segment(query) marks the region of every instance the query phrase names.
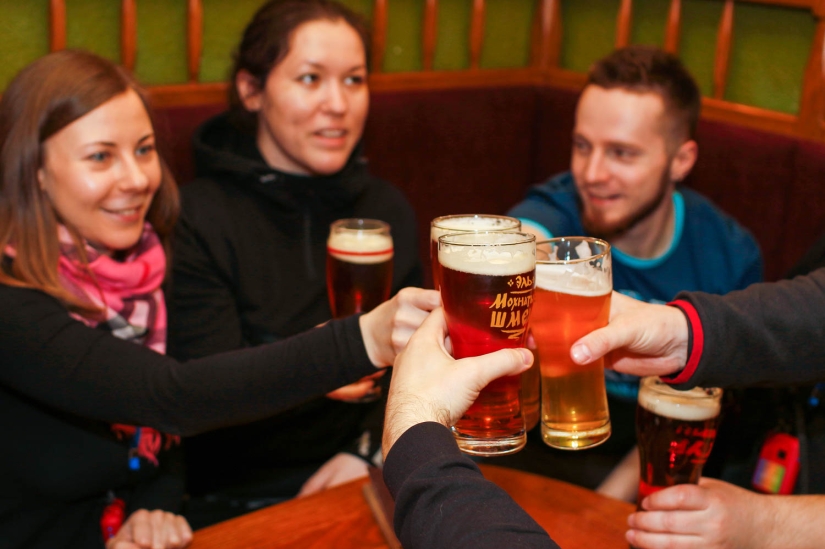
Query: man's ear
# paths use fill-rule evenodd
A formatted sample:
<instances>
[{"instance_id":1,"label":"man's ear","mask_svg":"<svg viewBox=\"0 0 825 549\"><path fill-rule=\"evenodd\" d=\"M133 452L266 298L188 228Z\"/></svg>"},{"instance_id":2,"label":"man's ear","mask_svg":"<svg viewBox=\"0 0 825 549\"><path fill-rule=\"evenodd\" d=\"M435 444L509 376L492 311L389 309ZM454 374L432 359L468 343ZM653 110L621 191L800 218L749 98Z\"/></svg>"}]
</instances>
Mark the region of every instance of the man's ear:
<instances>
[{"instance_id":1,"label":"man's ear","mask_svg":"<svg viewBox=\"0 0 825 549\"><path fill-rule=\"evenodd\" d=\"M256 112L260 110L262 105L262 90L257 78L247 71L241 68L238 72L235 78L235 84L238 95L243 105L247 111Z\"/></svg>"},{"instance_id":2,"label":"man's ear","mask_svg":"<svg viewBox=\"0 0 825 549\"><path fill-rule=\"evenodd\" d=\"M678 148L670 164L670 180L678 182L685 179L695 164L698 154L698 146L695 140L688 140Z\"/></svg>"}]
</instances>

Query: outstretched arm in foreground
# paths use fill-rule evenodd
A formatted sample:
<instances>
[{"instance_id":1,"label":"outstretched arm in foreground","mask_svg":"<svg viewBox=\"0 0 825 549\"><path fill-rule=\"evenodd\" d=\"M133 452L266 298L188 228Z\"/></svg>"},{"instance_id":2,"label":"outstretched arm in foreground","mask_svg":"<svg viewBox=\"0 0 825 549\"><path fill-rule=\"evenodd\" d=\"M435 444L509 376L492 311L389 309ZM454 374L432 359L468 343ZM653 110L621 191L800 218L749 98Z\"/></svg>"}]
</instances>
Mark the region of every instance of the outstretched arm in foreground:
<instances>
[{"instance_id":1,"label":"outstretched arm in foreground","mask_svg":"<svg viewBox=\"0 0 825 549\"><path fill-rule=\"evenodd\" d=\"M396 503L395 529L403 546L408 549L523 547L528 548L557 548L545 531L498 486L484 479L476 465L459 451L448 426L458 420L474 401L481 389L494 379L506 375L521 374L532 362L532 354L525 349L505 350L480 357L456 360L449 355L445 341L447 330L442 310L436 309L411 338L408 347L397 357L388 399L383 444L385 456L384 477Z\"/></svg>"},{"instance_id":2,"label":"outstretched arm in foreground","mask_svg":"<svg viewBox=\"0 0 825 549\"><path fill-rule=\"evenodd\" d=\"M825 513L825 496L780 496L757 494L716 479L702 478L698 486L689 484L674 486L650 495L642 503L643 511L632 514L628 519L630 529L627 534L627 541L640 549L810 549L822 547L825 530L822 517Z\"/></svg>"}]
</instances>

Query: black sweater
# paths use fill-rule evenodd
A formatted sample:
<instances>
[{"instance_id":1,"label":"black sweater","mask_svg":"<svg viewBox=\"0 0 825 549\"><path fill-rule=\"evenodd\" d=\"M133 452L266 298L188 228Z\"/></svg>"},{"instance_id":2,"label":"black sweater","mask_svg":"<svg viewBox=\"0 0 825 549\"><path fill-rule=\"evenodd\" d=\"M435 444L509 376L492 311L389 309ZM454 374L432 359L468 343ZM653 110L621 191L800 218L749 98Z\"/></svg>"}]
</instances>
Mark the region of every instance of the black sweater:
<instances>
[{"instance_id":1,"label":"black sweater","mask_svg":"<svg viewBox=\"0 0 825 549\"><path fill-rule=\"evenodd\" d=\"M168 434L191 435L213 428L261 419L375 371L366 354L356 317L335 322L276 344L182 363L73 320L58 301L42 292L0 286L0 437L4 441L0 459L0 547L18 548L101 547L99 522L108 489L127 499L128 512L138 508L162 508L173 511L181 492L174 473L164 474L169 452L161 452L159 469L144 461L138 473L128 470L128 445L112 435L110 424L119 423L150 426Z\"/></svg>"},{"instance_id":2,"label":"black sweater","mask_svg":"<svg viewBox=\"0 0 825 549\"><path fill-rule=\"evenodd\" d=\"M173 283L170 295L169 354L185 360L278 340L304 331L331 319L325 280L326 244L330 224L337 219L352 217L378 218L389 223L394 242L393 294L404 286L420 285L421 275L417 252L414 211L398 189L370 175L356 153L341 172L327 177L309 177L286 174L270 168L259 153L253 136L237 131L223 114L204 124L194 136L198 179L182 188L182 215L176 231L173 258ZM249 496L290 496L296 491L294 470L307 471L307 465L316 467L340 451L356 452L358 439L365 431L371 433L371 443L361 457L369 457L379 448L383 403L354 404L331 400L322 396L267 420L238 428L219 430L186 441L188 487L194 495L228 490ZM268 482L282 493L251 493Z\"/></svg>"},{"instance_id":3,"label":"black sweater","mask_svg":"<svg viewBox=\"0 0 825 549\"><path fill-rule=\"evenodd\" d=\"M825 380L825 269L819 269L807 276L801 276L791 280L752 285L744 290L732 292L722 297L698 292L682 293L676 298L692 303L700 318L704 349L695 372L683 383L675 386L681 390L695 386L724 387L768 385L778 386ZM692 337L696 338L697 330L693 328Z\"/></svg>"}]
</instances>

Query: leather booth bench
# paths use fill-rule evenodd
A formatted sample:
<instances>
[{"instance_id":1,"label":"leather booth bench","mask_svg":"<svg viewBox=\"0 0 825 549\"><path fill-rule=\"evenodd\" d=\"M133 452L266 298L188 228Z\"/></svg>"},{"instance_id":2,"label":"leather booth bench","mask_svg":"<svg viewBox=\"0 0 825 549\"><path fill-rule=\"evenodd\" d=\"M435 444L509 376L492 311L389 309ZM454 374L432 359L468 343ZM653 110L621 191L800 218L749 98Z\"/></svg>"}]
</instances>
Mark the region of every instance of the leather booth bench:
<instances>
[{"instance_id":1,"label":"leather booth bench","mask_svg":"<svg viewBox=\"0 0 825 549\"><path fill-rule=\"evenodd\" d=\"M453 213L504 213L522 198L528 187L568 168L577 91L537 86L440 90L373 92L363 146L373 173L394 183L405 192L418 214L420 252L425 268L429 263L429 221L435 216ZM684 184L701 192L747 227L758 240L765 258L766 280L780 279L825 230L825 144L703 119L698 129L699 161ZM162 150L179 182L184 184L193 178L191 135L200 123L226 108L224 104L164 108L156 113Z\"/></svg>"}]
</instances>

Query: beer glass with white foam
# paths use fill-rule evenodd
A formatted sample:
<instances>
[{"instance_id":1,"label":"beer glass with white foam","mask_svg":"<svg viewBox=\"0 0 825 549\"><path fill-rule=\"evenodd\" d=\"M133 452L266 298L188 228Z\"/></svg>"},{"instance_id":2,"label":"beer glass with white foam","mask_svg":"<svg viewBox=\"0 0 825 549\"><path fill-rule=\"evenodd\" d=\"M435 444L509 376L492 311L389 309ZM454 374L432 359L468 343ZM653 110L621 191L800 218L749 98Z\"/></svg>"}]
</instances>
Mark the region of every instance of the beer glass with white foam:
<instances>
[{"instance_id":1,"label":"beer glass with white foam","mask_svg":"<svg viewBox=\"0 0 825 549\"><path fill-rule=\"evenodd\" d=\"M516 218L496 215L476 214L457 214L437 217L431 221L431 237L430 256L434 289L439 290L438 238L447 233L492 232L520 232L522 223Z\"/></svg>"},{"instance_id":2,"label":"beer glass with white foam","mask_svg":"<svg viewBox=\"0 0 825 549\"><path fill-rule=\"evenodd\" d=\"M334 318L339 318L362 312L367 312L389 299L392 281L393 242L390 233L390 226L383 221L370 219L343 219L332 223L327 244L327 267L326 271L329 302Z\"/></svg>"},{"instance_id":3,"label":"beer glass with white foam","mask_svg":"<svg viewBox=\"0 0 825 549\"><path fill-rule=\"evenodd\" d=\"M588 237L563 237L537 243L536 282L531 327L540 358L542 395L541 402L541 431L544 443L558 449L578 450L599 445L610 437L611 427L604 380L604 361L600 359L585 367L574 364L570 358L570 348L575 341L596 329L605 326L608 320L612 287L611 246L605 241Z\"/></svg>"},{"instance_id":4,"label":"beer glass with white foam","mask_svg":"<svg viewBox=\"0 0 825 549\"><path fill-rule=\"evenodd\" d=\"M441 266L441 295L454 355L457 359L482 355L505 348L524 347L533 297L535 266L535 236L523 233L481 232L442 235L438 241L438 260ZM482 390L475 402L452 429L459 446L466 453L483 456L505 455L519 451L526 442L525 422L522 405L521 376L506 376L493 381Z\"/></svg>"},{"instance_id":5,"label":"beer glass with white foam","mask_svg":"<svg viewBox=\"0 0 825 549\"><path fill-rule=\"evenodd\" d=\"M712 449L720 417L722 390L717 388L696 388L686 391L675 390L657 377L645 377L640 382L636 420L637 439L640 455L640 481L638 502L653 492L678 484L698 483L702 469Z\"/></svg>"},{"instance_id":6,"label":"beer glass with white foam","mask_svg":"<svg viewBox=\"0 0 825 549\"><path fill-rule=\"evenodd\" d=\"M505 216L486 214L456 214L437 217L431 221L431 236L430 257L434 288L439 290L439 285L438 238L444 234L468 232L521 232L521 223L519 219ZM540 383L539 363L538 356L534 353L535 360L533 366L527 371L522 374L522 385L524 413L528 431L537 424L539 417Z\"/></svg>"}]
</instances>

